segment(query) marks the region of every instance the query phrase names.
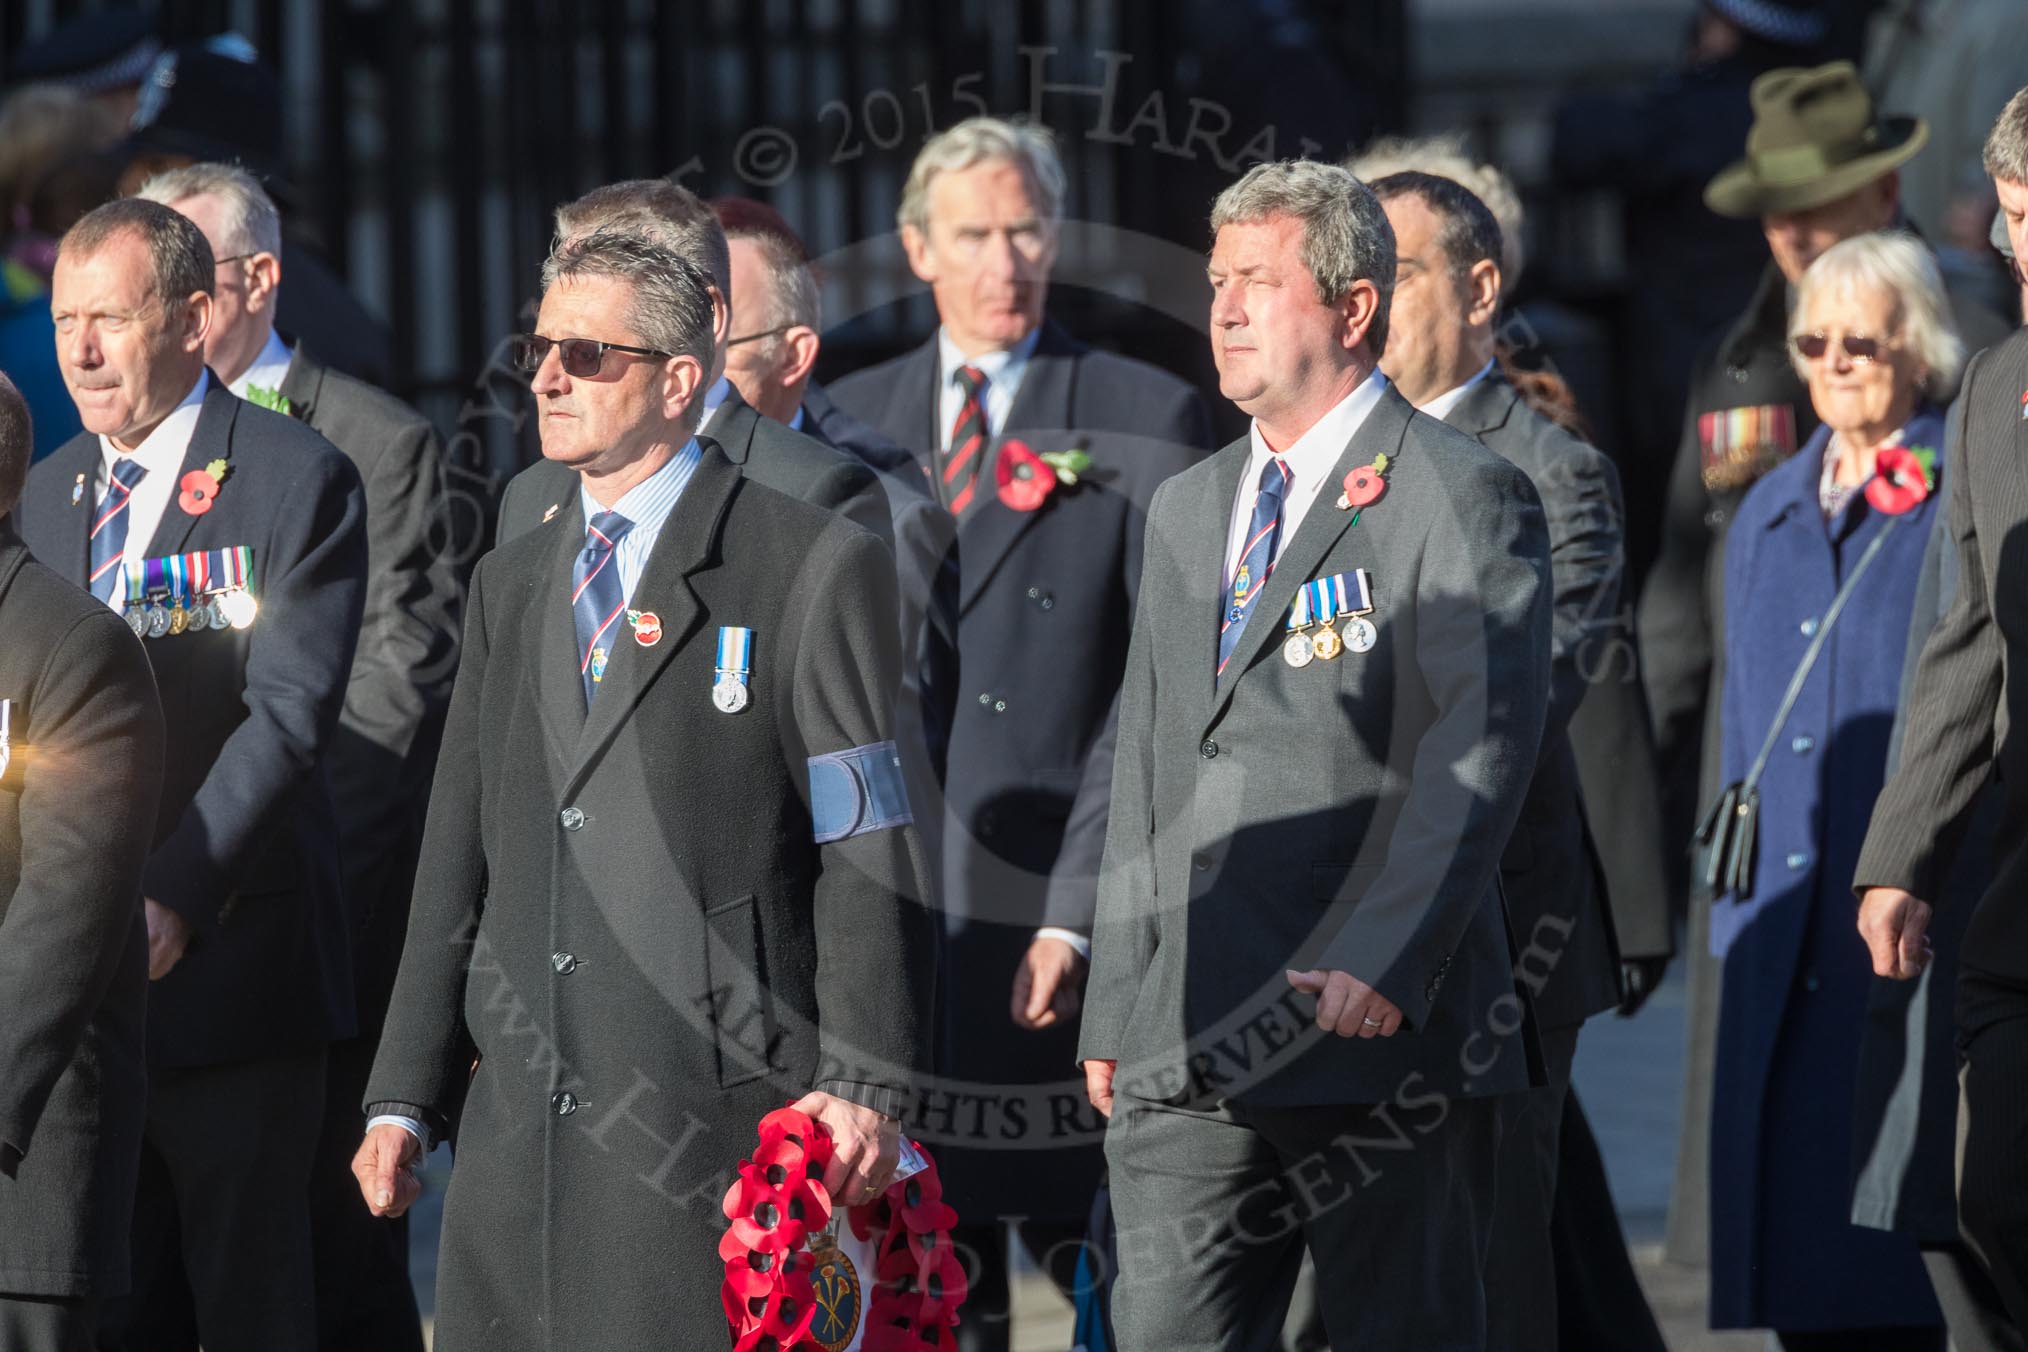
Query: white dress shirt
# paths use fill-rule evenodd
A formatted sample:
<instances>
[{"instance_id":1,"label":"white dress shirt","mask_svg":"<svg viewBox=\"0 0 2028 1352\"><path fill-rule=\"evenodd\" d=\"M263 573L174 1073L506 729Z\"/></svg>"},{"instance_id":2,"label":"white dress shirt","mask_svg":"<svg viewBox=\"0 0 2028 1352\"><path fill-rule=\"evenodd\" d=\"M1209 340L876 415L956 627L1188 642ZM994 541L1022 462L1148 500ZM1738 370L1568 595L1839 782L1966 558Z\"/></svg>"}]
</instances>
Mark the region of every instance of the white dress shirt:
<instances>
[{"instance_id":1,"label":"white dress shirt","mask_svg":"<svg viewBox=\"0 0 2028 1352\"><path fill-rule=\"evenodd\" d=\"M1490 360L1465 382L1419 406L1418 410L1429 416L1441 420L1447 417L1450 411L1478 384L1488 377L1494 366L1494 362Z\"/></svg>"},{"instance_id":2,"label":"white dress shirt","mask_svg":"<svg viewBox=\"0 0 2028 1352\"><path fill-rule=\"evenodd\" d=\"M250 366L235 380L228 382L229 389L238 397L246 400L250 388L256 386L278 393L287 376L293 360L293 352L271 328L267 340Z\"/></svg>"},{"instance_id":3,"label":"white dress shirt","mask_svg":"<svg viewBox=\"0 0 2028 1352\"><path fill-rule=\"evenodd\" d=\"M962 366L972 365L985 376L981 398L989 438L1004 427L1041 334L1039 327L1008 350L967 358L943 329L938 332L939 369L937 438L939 450L950 450L952 432L966 399L966 391L956 375Z\"/></svg>"},{"instance_id":4,"label":"white dress shirt","mask_svg":"<svg viewBox=\"0 0 2028 1352\"><path fill-rule=\"evenodd\" d=\"M1273 557L1284 551L1321 492L1332 503L1339 495L1339 484L1327 482L1350 442L1379 401L1387 382L1377 369L1280 454L1292 476L1281 509L1282 521ZM1250 455L1240 481L1230 524L1224 570L1225 583L1228 588L1244 551L1261 473L1275 453L1267 446L1256 423L1250 427Z\"/></svg>"},{"instance_id":5,"label":"white dress shirt","mask_svg":"<svg viewBox=\"0 0 2028 1352\"><path fill-rule=\"evenodd\" d=\"M147 472L130 496L122 573L106 604L117 613L124 612L127 602L125 577L137 574L164 517L178 495L178 481L209 383L208 374L203 374L177 407L125 457L107 436L100 435L101 461L94 483L93 504L102 501L115 463L124 457L139 463Z\"/></svg>"}]
</instances>

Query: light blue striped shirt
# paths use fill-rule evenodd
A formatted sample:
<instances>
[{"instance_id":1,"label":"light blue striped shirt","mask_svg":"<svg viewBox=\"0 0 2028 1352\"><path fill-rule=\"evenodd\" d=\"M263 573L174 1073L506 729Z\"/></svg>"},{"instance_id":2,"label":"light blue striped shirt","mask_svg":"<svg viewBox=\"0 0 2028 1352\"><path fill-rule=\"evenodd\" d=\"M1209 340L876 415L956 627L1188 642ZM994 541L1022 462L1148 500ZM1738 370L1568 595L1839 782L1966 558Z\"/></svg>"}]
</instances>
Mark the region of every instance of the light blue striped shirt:
<instances>
[{"instance_id":1,"label":"light blue striped shirt","mask_svg":"<svg viewBox=\"0 0 2028 1352\"><path fill-rule=\"evenodd\" d=\"M702 458L700 445L694 436L687 445L651 476L627 492L612 509L633 524L617 545L616 556L624 599L629 604L661 531ZM604 509L581 484L581 502L587 523Z\"/></svg>"}]
</instances>

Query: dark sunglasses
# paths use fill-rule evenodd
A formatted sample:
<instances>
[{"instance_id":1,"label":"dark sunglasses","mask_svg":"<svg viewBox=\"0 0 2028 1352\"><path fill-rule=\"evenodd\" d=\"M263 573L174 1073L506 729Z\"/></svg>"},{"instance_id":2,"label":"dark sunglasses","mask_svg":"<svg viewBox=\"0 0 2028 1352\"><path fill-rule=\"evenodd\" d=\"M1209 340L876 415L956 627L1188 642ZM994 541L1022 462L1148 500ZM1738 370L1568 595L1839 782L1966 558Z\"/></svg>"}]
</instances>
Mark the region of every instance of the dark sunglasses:
<instances>
[{"instance_id":1,"label":"dark sunglasses","mask_svg":"<svg viewBox=\"0 0 2028 1352\"><path fill-rule=\"evenodd\" d=\"M1879 360L1890 345L1882 340L1858 335L1846 334L1841 338L1841 345L1846 355L1855 363L1866 364ZM1807 361L1820 360L1830 348L1828 336L1820 332L1796 335L1791 341L1794 349L1801 358Z\"/></svg>"},{"instance_id":2,"label":"dark sunglasses","mask_svg":"<svg viewBox=\"0 0 2028 1352\"><path fill-rule=\"evenodd\" d=\"M666 359L674 355L663 351L583 338L553 339L533 333L518 335L512 341L512 361L517 369L531 374L539 370L552 346L557 349L563 371L574 378L591 378L599 375L606 351L614 351L640 356Z\"/></svg>"}]
</instances>

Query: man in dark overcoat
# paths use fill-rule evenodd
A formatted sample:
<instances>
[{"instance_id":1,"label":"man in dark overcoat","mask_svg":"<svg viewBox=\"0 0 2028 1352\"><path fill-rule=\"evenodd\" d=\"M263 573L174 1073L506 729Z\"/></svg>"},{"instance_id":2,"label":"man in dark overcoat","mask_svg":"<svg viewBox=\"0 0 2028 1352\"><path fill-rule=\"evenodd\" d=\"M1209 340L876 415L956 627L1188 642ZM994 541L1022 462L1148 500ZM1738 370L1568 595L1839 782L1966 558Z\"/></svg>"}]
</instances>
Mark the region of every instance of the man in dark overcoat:
<instances>
[{"instance_id":1,"label":"man in dark overcoat","mask_svg":"<svg viewBox=\"0 0 2028 1352\"><path fill-rule=\"evenodd\" d=\"M369 1127L354 1168L376 1214L400 1214L418 1193L413 1168L426 1143L453 1135L457 1154L445 1201L436 1330L442 1342L505 1349L717 1345L724 1337L720 1200L763 1115L791 1098L829 1127L838 1151L824 1183L838 1203L864 1202L893 1174L914 1078L927 1068L933 922L918 902L924 869L888 721L897 669L892 564L883 544L851 522L758 485L693 434L714 348L707 277L676 253L624 230L602 229L567 240L549 260L537 332L519 345L534 378L545 456L576 469L578 485L554 519L482 559L472 584L462 659L433 796L406 951L370 1088Z\"/></svg>"},{"instance_id":2,"label":"man in dark overcoat","mask_svg":"<svg viewBox=\"0 0 2028 1352\"><path fill-rule=\"evenodd\" d=\"M145 1099L143 1031L148 943L140 909L142 868L152 839L162 775L163 722L154 682L139 640L91 597L30 556L9 516L24 486L32 449L28 407L17 389L0 373L0 1344L14 1352L92 1352L103 1302L128 1290L128 1243Z\"/></svg>"},{"instance_id":3,"label":"man in dark overcoat","mask_svg":"<svg viewBox=\"0 0 2028 1352\"><path fill-rule=\"evenodd\" d=\"M150 947L148 1116L133 1230L134 1297L108 1320L136 1344L291 1352L316 1345L307 1190L321 1117L327 1045L354 1033L354 1003L336 827L326 765L343 702L365 595L365 497L352 462L303 424L237 398L203 364L217 264L198 226L164 205L130 197L88 213L62 241L52 295L60 362L87 431L35 466L15 520L36 558L92 592L145 635L168 723L164 796L143 883Z\"/></svg>"},{"instance_id":4,"label":"man in dark overcoat","mask_svg":"<svg viewBox=\"0 0 2028 1352\"><path fill-rule=\"evenodd\" d=\"M916 156L897 215L910 268L932 291L940 328L915 350L830 383L836 405L910 450L958 524L960 690L951 736L942 857L943 981L937 1085L923 1097L915 1128L949 1144L940 1157L977 1274L959 1344L971 1352L1007 1347L1007 1219L1062 1292L1075 1293L1075 1266L1101 1167L1099 1119L1083 1103L1073 1058L1112 773L1114 712L1140 574L1144 513L1156 486L1209 449L1209 423L1199 395L1183 382L1146 364L1085 346L1044 315L1066 183L1047 133L996 118L972 118L936 136Z\"/></svg>"},{"instance_id":5,"label":"man in dark overcoat","mask_svg":"<svg viewBox=\"0 0 2028 1352\"><path fill-rule=\"evenodd\" d=\"M338 817L359 1030L328 1052L325 1112L312 1187L321 1351L422 1352L422 1328L408 1273L407 1226L379 1224L360 1207L349 1164L358 1137L358 1112L404 937L429 780L455 668L459 591L443 503L442 441L423 415L379 389L325 366L300 345L292 347L275 328L284 248L278 209L258 180L236 165L201 163L157 174L137 194L176 209L197 224L222 266L205 353L210 368L233 393L303 422L346 454L358 471L367 497L368 598L340 724L328 762Z\"/></svg>"}]
</instances>

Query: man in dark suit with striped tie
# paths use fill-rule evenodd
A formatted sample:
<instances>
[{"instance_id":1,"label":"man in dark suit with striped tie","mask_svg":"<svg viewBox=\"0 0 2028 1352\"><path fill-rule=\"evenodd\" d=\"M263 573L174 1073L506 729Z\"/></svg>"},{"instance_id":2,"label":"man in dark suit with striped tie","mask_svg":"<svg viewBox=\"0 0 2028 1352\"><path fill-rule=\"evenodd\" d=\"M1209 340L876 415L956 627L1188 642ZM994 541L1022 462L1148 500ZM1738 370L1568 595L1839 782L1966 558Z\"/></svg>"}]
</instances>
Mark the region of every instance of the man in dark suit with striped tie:
<instances>
[{"instance_id":1,"label":"man in dark suit with striped tie","mask_svg":"<svg viewBox=\"0 0 2028 1352\"><path fill-rule=\"evenodd\" d=\"M2006 794L1995 842L1992 883L1967 922L1959 962L1957 1018L1961 1065L1959 1200L1961 1229L1989 1270L2016 1328L2028 1328L2028 1105L2028 854L2028 750L2018 726L2028 713L2021 673L2028 667L2028 622L2019 600L2028 588L2028 333L2020 332L1974 358L1963 377L1944 479L1958 567L1957 595L1929 637L1908 692L1900 763L1877 802L1853 884L1862 901L1858 921L1878 975L1913 980L1929 964L1931 903L1940 900L1985 784L1996 778ZM1985 168L1993 178L2017 257L2028 247L2028 88L2005 107L1985 145Z\"/></svg>"},{"instance_id":2,"label":"man in dark suit with striped tie","mask_svg":"<svg viewBox=\"0 0 2028 1352\"><path fill-rule=\"evenodd\" d=\"M1208 419L1197 392L1164 371L1081 344L1044 315L1066 183L1046 132L997 119L972 118L931 139L916 158L898 214L910 266L935 297L940 329L914 351L831 383L837 406L913 452L958 524L961 689L951 736L943 849L946 971L937 1068L952 1081L926 1093L914 1126L933 1143L978 1266L959 1342L969 1350L1006 1346L1005 1218L1017 1219L1025 1245L1068 1293L1099 1170L1099 1122L1083 1103L1073 1057L1111 782L1114 704L1125 659L1127 622L1139 587L1143 515L1156 486L1209 449Z\"/></svg>"}]
</instances>

